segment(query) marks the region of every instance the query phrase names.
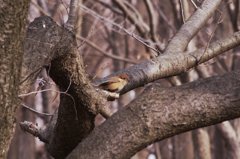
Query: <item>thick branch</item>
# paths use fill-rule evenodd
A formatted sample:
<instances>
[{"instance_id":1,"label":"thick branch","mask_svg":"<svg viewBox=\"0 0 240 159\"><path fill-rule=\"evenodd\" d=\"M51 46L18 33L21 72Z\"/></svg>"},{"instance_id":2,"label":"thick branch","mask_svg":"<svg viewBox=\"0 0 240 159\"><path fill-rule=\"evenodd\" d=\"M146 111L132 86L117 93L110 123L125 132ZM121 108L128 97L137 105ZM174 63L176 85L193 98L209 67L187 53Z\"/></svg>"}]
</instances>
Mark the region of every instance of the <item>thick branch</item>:
<instances>
[{"instance_id":1,"label":"thick branch","mask_svg":"<svg viewBox=\"0 0 240 159\"><path fill-rule=\"evenodd\" d=\"M46 139L48 142L47 146L52 156L59 158L63 158L93 129L95 115L102 110L101 108L105 100L92 86L86 75L81 57L77 50L77 47L74 35L68 30L57 25L50 17L45 16L37 18L29 25L24 48L25 49L23 71L23 76L26 80L22 83L22 88L30 86L35 80L38 74L38 70L44 67L48 67L50 70L50 75L54 81L60 88L61 92L65 92L60 95L60 103L58 111L54 116L48 126L45 133Z\"/></svg>"},{"instance_id":2,"label":"thick branch","mask_svg":"<svg viewBox=\"0 0 240 159\"><path fill-rule=\"evenodd\" d=\"M95 83L98 83L111 77L119 75L124 73L128 75L130 79L129 83L125 87L120 93L124 93L137 87L143 86L145 84L152 82L161 78L177 75L181 73L185 72L194 67L213 58L226 51L240 45L240 32L236 32L235 34L222 40L219 40L215 42L211 43L207 49L203 48L193 52L188 53L184 53L166 54L161 55L155 59L141 63L120 71L111 75L100 80L96 80Z\"/></svg>"},{"instance_id":3,"label":"thick branch","mask_svg":"<svg viewBox=\"0 0 240 159\"><path fill-rule=\"evenodd\" d=\"M222 76L208 78L177 87L167 88L163 88L157 85L150 86L141 96L131 103L121 111L118 112L91 133L85 140L81 142L68 158L86 158L90 159L101 158L110 158L121 159L130 158L133 154L152 143L180 133L201 127L212 125L224 121L240 117L240 71L236 72L228 73Z\"/></svg>"},{"instance_id":4,"label":"thick branch","mask_svg":"<svg viewBox=\"0 0 240 159\"><path fill-rule=\"evenodd\" d=\"M170 42L167 47L166 50L166 52L180 52L184 51L190 41L194 36L202 27L212 15L220 4L221 2L221 0L213 0L215 1L209 0L205 0L202 4L196 11L186 22L180 29Z\"/></svg>"},{"instance_id":5,"label":"thick branch","mask_svg":"<svg viewBox=\"0 0 240 159\"><path fill-rule=\"evenodd\" d=\"M208 0L205 0L202 5L188 20L181 28L174 38L170 42L163 55L160 55L156 58L152 60L143 62L143 63L133 66L125 70L122 70L107 77L103 79L94 81L97 85L103 81L107 81L107 79L113 76L117 76L123 74L123 73L128 75L130 79L128 83L120 93L124 93L137 87L139 87L164 77L174 76L187 71L187 70L196 66L201 63L211 59L212 58L229 49L238 46L240 43L240 32L238 32L231 37L224 40L218 41L213 43L207 48L201 49L193 53L182 53L188 43L206 22L210 16L214 13L221 1L221 0L212 1Z\"/></svg>"}]
</instances>

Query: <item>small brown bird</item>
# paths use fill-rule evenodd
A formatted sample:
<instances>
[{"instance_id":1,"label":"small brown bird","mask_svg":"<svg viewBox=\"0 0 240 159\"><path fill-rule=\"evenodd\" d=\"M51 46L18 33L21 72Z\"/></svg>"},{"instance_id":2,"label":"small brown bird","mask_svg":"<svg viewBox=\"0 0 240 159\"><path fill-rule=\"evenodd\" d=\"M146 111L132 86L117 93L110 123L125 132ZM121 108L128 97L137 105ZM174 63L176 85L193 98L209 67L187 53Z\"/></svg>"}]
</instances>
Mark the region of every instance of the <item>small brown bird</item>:
<instances>
[{"instance_id":1,"label":"small brown bird","mask_svg":"<svg viewBox=\"0 0 240 159\"><path fill-rule=\"evenodd\" d=\"M121 75L111 77L102 82L98 85L99 87L110 92L114 92L118 93L125 87L129 80L129 76L126 74L119 74Z\"/></svg>"}]
</instances>

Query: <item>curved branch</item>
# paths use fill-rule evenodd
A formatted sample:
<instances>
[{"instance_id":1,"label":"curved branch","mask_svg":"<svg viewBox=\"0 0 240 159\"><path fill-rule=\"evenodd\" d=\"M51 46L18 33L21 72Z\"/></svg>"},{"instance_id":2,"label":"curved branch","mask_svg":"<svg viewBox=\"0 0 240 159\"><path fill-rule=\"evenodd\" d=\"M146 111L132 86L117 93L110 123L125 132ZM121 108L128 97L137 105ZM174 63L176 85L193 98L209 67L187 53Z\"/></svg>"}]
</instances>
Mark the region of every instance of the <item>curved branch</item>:
<instances>
[{"instance_id":1,"label":"curved branch","mask_svg":"<svg viewBox=\"0 0 240 159\"><path fill-rule=\"evenodd\" d=\"M26 91L29 86L34 83L39 72L35 72L40 68L49 67L50 71L49 72L51 77L58 86L61 91L67 90L65 94L60 94L60 102L58 111L54 115L47 127L42 133L46 134L46 138L48 141L47 147L52 156L56 158L63 158L86 136L91 132L94 126L94 119L97 113L102 112L108 108L103 108L105 100L95 89L87 77L82 59L77 49L76 39L72 32L71 32L66 29L59 26L49 17L44 16L35 19L29 26L27 32L24 45L24 58L22 72L22 77L30 77L21 84L23 90ZM103 115L107 115L105 111ZM34 74L31 72L35 71Z\"/></svg>"},{"instance_id":2,"label":"curved branch","mask_svg":"<svg viewBox=\"0 0 240 159\"><path fill-rule=\"evenodd\" d=\"M115 73L102 79L95 81L96 85L102 81L106 81L109 78L113 76L117 76L124 73L128 75L130 79L128 83L121 92L121 94L129 91L133 89L144 85L145 84L152 82L161 78L177 75L181 73L185 72L194 67L211 59L228 50L240 45L240 32L236 32L235 34L231 36L221 40L216 41L211 43L207 49L203 48L193 52L188 53L184 53L164 54L151 61L146 61Z\"/></svg>"},{"instance_id":3,"label":"curved branch","mask_svg":"<svg viewBox=\"0 0 240 159\"><path fill-rule=\"evenodd\" d=\"M202 5L188 20L170 42L164 53L153 60L147 61L141 63L120 71L104 78L99 80L95 80L95 84L97 85L103 81L107 80L113 76L118 76L124 73L128 75L130 80L129 79L128 83L120 93L122 94L128 91L159 79L162 78L177 75L181 73L185 72L191 68L196 66L204 61L203 59L209 60L214 57L222 53L230 48L229 42L232 43L231 48L238 46L240 43L240 32L238 32L231 37L224 40L219 41L212 43L204 52L202 49L198 50L196 54L194 53L182 53L188 43L192 38L200 29L214 12L217 8L221 1L221 0L212 1L210 0L205 0ZM218 49L220 46L220 50ZM212 51L217 50L219 51Z\"/></svg>"},{"instance_id":4,"label":"curved branch","mask_svg":"<svg viewBox=\"0 0 240 159\"><path fill-rule=\"evenodd\" d=\"M129 158L135 153L148 145L152 143L180 133L201 127L212 125L224 121L240 117L240 71L229 73L222 76L213 77L186 84L178 87L163 88L158 85L150 86L141 96L131 103L121 111L118 112L97 128L74 149L67 159L72 159L76 157L81 158L95 159L96 158L111 158L120 159Z\"/></svg>"}]
</instances>

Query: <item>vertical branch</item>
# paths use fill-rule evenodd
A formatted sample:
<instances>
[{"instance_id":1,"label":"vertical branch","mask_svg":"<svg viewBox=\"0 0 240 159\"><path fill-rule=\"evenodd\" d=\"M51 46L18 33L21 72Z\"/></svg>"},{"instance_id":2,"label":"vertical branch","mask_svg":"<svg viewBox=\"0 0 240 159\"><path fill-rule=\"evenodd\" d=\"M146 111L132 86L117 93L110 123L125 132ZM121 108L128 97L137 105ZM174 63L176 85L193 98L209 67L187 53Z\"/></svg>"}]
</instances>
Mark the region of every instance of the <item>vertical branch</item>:
<instances>
[{"instance_id":1,"label":"vertical branch","mask_svg":"<svg viewBox=\"0 0 240 159\"><path fill-rule=\"evenodd\" d=\"M67 19L66 26L67 28L72 31L73 30L75 25L77 12L78 8L79 0L71 0L70 4L70 8L68 20Z\"/></svg>"},{"instance_id":2,"label":"vertical branch","mask_svg":"<svg viewBox=\"0 0 240 159\"><path fill-rule=\"evenodd\" d=\"M232 3L229 3L225 2L226 4L227 9L229 16L231 20L232 25L234 32L238 31L240 28L238 26L239 8L239 4L240 6L239 0L236 0L234 4L234 6L234 8L231 8L231 5L233 5Z\"/></svg>"},{"instance_id":3,"label":"vertical branch","mask_svg":"<svg viewBox=\"0 0 240 159\"><path fill-rule=\"evenodd\" d=\"M235 14L236 18L237 22L236 20L237 29L240 30L240 27L238 26L238 22L240 14L239 11L240 13L240 0L236 0L235 7L236 7L235 10L236 16Z\"/></svg>"},{"instance_id":4,"label":"vertical branch","mask_svg":"<svg viewBox=\"0 0 240 159\"><path fill-rule=\"evenodd\" d=\"M211 154L210 141L209 136L207 131L201 128L200 129L194 130L192 134L193 136L193 140L195 152L195 156L199 159L211 159Z\"/></svg>"},{"instance_id":5,"label":"vertical branch","mask_svg":"<svg viewBox=\"0 0 240 159\"><path fill-rule=\"evenodd\" d=\"M79 0L79 6L78 4L77 9L76 14L77 12L76 17L77 17L76 20L75 27L76 31L76 35L79 36L81 36L82 29L82 25L83 17L82 12L80 8L81 3L82 5L82 0Z\"/></svg>"},{"instance_id":6,"label":"vertical branch","mask_svg":"<svg viewBox=\"0 0 240 159\"><path fill-rule=\"evenodd\" d=\"M181 16L179 16L179 10L180 6L179 8L180 3L179 5L175 0L170 0L171 5L174 18L175 25L178 30L182 24L181 21Z\"/></svg>"},{"instance_id":7,"label":"vertical branch","mask_svg":"<svg viewBox=\"0 0 240 159\"><path fill-rule=\"evenodd\" d=\"M138 12L134 12L134 15L133 12L129 10L127 6L120 0L113 0L114 3L121 9L132 24L136 25L136 27L139 33L145 38L147 33L148 33L149 29L148 25L145 23L142 17ZM127 3L126 1L125 3ZM136 16L137 15L139 16Z\"/></svg>"},{"instance_id":8,"label":"vertical branch","mask_svg":"<svg viewBox=\"0 0 240 159\"><path fill-rule=\"evenodd\" d=\"M180 5L181 14L182 18L184 24L186 20L185 18L186 18L184 10L184 5L182 0L179 0L180 4Z\"/></svg>"},{"instance_id":9,"label":"vertical branch","mask_svg":"<svg viewBox=\"0 0 240 159\"><path fill-rule=\"evenodd\" d=\"M184 24L186 21L190 16L190 10L189 5L187 0L180 0L180 4L182 16L183 22Z\"/></svg>"},{"instance_id":10,"label":"vertical branch","mask_svg":"<svg viewBox=\"0 0 240 159\"><path fill-rule=\"evenodd\" d=\"M154 42L157 42L158 40L156 35L157 31L158 19L158 15L154 12L154 8L152 3L151 0L144 0L144 2L146 6L148 13L150 24L150 31L151 37Z\"/></svg>"},{"instance_id":11,"label":"vertical branch","mask_svg":"<svg viewBox=\"0 0 240 159\"><path fill-rule=\"evenodd\" d=\"M228 154L229 158L235 159L239 159L240 157L240 150L239 152L240 147L237 139L237 135L234 129L229 121L227 121L217 125L217 129L221 132L220 133L224 139L224 140L226 143L228 151Z\"/></svg>"}]
</instances>

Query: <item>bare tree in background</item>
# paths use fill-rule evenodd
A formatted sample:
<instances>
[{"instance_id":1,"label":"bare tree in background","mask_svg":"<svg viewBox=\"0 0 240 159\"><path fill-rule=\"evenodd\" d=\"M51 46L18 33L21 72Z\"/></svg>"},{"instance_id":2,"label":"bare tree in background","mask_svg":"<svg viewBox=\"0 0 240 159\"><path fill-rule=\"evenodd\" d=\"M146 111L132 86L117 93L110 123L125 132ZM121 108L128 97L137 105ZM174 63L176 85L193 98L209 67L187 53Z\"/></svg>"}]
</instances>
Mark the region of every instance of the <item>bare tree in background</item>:
<instances>
[{"instance_id":1,"label":"bare tree in background","mask_svg":"<svg viewBox=\"0 0 240 159\"><path fill-rule=\"evenodd\" d=\"M240 1L236 0L223 1L219 0L212 1L208 0L201 1L187 0L133 0L129 1L121 0L94 1L88 0L55 1L51 0L32 0L29 9L29 23L23 45L24 51L20 81L11 85L21 88L17 95L21 100L22 107L17 113L17 120L23 130L39 138L45 145L17 128L8 153L8 158L12 159L26 156L34 158L92 158L123 158L144 159L153 156L159 159L217 159L240 158L239 143L239 130L240 102L240 49L239 15ZM3 112L8 109L7 104L3 104ZM109 85L114 83L115 92ZM11 119L15 112L14 106L11 115ZM8 129L1 126L1 131ZM0 94L1 100L4 95Z\"/></svg>"}]
</instances>

